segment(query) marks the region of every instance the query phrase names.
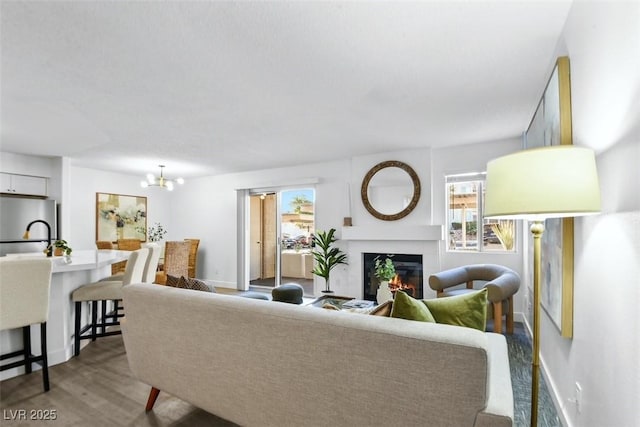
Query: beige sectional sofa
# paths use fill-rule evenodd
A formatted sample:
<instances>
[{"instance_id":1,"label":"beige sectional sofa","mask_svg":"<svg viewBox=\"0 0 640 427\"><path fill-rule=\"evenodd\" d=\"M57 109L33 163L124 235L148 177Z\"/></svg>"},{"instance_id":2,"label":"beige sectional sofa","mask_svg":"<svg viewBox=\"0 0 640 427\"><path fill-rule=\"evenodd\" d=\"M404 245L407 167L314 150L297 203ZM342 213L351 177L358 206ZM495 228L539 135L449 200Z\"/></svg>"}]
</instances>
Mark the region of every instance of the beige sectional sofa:
<instances>
[{"instance_id":1,"label":"beige sectional sofa","mask_svg":"<svg viewBox=\"0 0 640 427\"><path fill-rule=\"evenodd\" d=\"M124 288L125 319L122 323L123 335L130 367L136 377L159 391L171 394L232 422L244 426L485 426L497 427L513 425L513 399L506 343L504 336L466 328L330 310L145 284L135 284ZM148 408L152 408L155 397L153 390Z\"/></svg>"}]
</instances>

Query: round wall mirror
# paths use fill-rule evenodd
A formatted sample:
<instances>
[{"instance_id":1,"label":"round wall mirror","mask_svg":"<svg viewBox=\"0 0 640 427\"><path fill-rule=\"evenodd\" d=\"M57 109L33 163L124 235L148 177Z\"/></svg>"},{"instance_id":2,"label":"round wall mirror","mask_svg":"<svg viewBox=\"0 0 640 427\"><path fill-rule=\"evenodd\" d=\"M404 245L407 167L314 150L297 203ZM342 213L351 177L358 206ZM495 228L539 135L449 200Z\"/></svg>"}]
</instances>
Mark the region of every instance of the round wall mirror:
<instances>
[{"instance_id":1,"label":"round wall mirror","mask_svg":"<svg viewBox=\"0 0 640 427\"><path fill-rule=\"evenodd\" d=\"M419 200L421 191L420 181L414 170L408 164L398 161L386 161L378 164L369 170L363 180L361 188L361 195L364 206L370 214L379 219L388 221L397 220L406 216L415 208Z\"/></svg>"}]
</instances>

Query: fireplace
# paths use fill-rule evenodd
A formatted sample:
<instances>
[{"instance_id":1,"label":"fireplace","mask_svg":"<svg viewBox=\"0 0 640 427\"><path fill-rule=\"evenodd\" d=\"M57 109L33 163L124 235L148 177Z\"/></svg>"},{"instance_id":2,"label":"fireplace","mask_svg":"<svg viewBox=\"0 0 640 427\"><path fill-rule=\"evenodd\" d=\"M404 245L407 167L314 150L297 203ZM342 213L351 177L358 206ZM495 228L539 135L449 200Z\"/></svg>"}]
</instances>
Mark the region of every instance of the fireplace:
<instances>
[{"instance_id":1,"label":"fireplace","mask_svg":"<svg viewBox=\"0 0 640 427\"><path fill-rule=\"evenodd\" d=\"M363 253L363 299L375 301L377 291L379 284L379 280L375 276L375 260L378 256L383 262L386 257L390 257L395 267L396 273L396 277L389 282L389 286L393 294L400 289L416 299L423 299L423 259L422 255L409 254Z\"/></svg>"}]
</instances>

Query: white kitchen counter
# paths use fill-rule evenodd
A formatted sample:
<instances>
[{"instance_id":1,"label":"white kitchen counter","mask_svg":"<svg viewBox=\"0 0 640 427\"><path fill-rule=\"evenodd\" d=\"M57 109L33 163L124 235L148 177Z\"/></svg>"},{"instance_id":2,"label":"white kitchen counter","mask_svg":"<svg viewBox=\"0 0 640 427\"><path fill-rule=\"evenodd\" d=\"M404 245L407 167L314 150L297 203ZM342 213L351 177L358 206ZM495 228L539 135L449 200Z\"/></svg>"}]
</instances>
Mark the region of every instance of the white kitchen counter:
<instances>
[{"instance_id":1,"label":"white kitchen counter","mask_svg":"<svg viewBox=\"0 0 640 427\"><path fill-rule=\"evenodd\" d=\"M122 261L127 260L131 252L127 251L107 250L79 250L73 252L69 261L62 257L52 257L53 267L50 294L49 317L47 324L47 338L49 367L69 360L73 354L74 314L74 305L71 299L72 292L82 285L96 281L111 274L111 264ZM21 348L22 342L22 336L21 329L0 331L0 347L3 354ZM39 354L40 342L39 326L32 326L32 350L34 354ZM16 368L3 371L0 375L0 380L13 377L24 373L24 368ZM26 254L8 254L9 257L44 257L44 253L28 253ZM83 310L83 324L88 324L90 310ZM34 369L39 369L39 365L34 364ZM84 346L89 342L82 340Z\"/></svg>"}]
</instances>

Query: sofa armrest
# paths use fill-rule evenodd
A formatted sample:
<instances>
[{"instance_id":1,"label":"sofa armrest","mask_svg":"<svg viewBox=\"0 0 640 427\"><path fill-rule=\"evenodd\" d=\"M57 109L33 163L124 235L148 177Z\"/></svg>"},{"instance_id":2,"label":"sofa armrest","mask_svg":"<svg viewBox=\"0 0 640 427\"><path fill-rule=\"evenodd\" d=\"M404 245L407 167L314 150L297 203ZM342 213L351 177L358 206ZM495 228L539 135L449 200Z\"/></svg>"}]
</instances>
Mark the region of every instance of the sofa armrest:
<instances>
[{"instance_id":1,"label":"sofa armrest","mask_svg":"<svg viewBox=\"0 0 640 427\"><path fill-rule=\"evenodd\" d=\"M492 302L497 302L505 300L519 291L520 283L520 279L518 275L514 273L504 273L495 279L485 284L485 286L488 290L488 299Z\"/></svg>"},{"instance_id":2,"label":"sofa armrest","mask_svg":"<svg viewBox=\"0 0 640 427\"><path fill-rule=\"evenodd\" d=\"M487 405L485 409L478 414L474 427L490 427L513 426L514 414L514 404L507 345L505 337L501 334L487 333L488 349L488 367L489 377L487 383Z\"/></svg>"},{"instance_id":3,"label":"sofa armrest","mask_svg":"<svg viewBox=\"0 0 640 427\"><path fill-rule=\"evenodd\" d=\"M468 274L465 268L459 267L432 274L428 279L429 285L432 290L439 291L451 287L467 283L470 279Z\"/></svg>"}]
</instances>

